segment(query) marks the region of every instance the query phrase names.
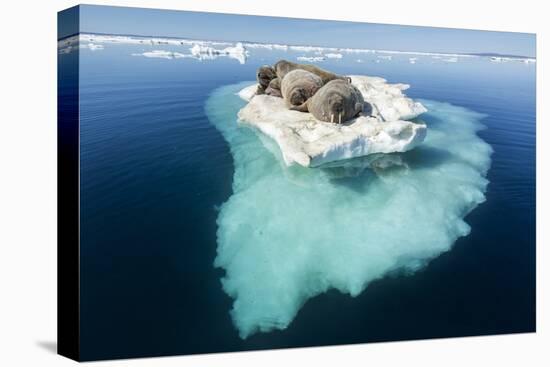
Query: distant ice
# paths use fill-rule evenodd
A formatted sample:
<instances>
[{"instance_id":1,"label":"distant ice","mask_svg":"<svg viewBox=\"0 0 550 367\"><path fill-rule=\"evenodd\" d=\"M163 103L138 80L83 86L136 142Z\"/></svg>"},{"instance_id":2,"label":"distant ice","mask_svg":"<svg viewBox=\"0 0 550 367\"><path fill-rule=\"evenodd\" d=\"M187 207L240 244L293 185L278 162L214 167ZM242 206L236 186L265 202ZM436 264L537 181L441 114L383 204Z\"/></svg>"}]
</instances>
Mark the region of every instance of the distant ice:
<instances>
[{"instance_id":1,"label":"distant ice","mask_svg":"<svg viewBox=\"0 0 550 367\"><path fill-rule=\"evenodd\" d=\"M195 44L189 49L190 53L186 54L178 52L162 50L157 50L147 51L140 53L133 53L132 56L143 56L151 58L176 59L183 58L193 58L199 60L213 60L219 57L227 57L235 59L239 61L239 63L244 64L248 55L248 51L244 48L242 44L238 43L235 47L227 47L223 49L217 49L207 46L203 46L199 44Z\"/></svg>"},{"instance_id":2,"label":"distant ice","mask_svg":"<svg viewBox=\"0 0 550 367\"><path fill-rule=\"evenodd\" d=\"M315 62L321 62L325 60L325 57L321 56L315 56L311 57L303 56L298 56L297 59L298 61Z\"/></svg>"},{"instance_id":3,"label":"distant ice","mask_svg":"<svg viewBox=\"0 0 550 367\"><path fill-rule=\"evenodd\" d=\"M201 45L220 46L230 46L233 44L229 42L208 41L188 39L172 38L149 37L114 35L92 34L86 34L84 33L79 35L81 41L97 43L114 43L125 44L148 45L153 45L151 46L160 45L187 46L197 44Z\"/></svg>"},{"instance_id":4,"label":"distant ice","mask_svg":"<svg viewBox=\"0 0 550 367\"><path fill-rule=\"evenodd\" d=\"M59 55L60 54L66 54L70 53L79 49L85 49L93 51L102 50L104 49L104 46L100 44L88 43L80 43L77 41L75 42L66 42L62 47L58 48Z\"/></svg>"},{"instance_id":5,"label":"distant ice","mask_svg":"<svg viewBox=\"0 0 550 367\"><path fill-rule=\"evenodd\" d=\"M289 47L288 45L274 44L254 43L244 43L244 46L248 48L255 49L262 48L260 49L275 50L287 51Z\"/></svg>"},{"instance_id":6,"label":"distant ice","mask_svg":"<svg viewBox=\"0 0 550 367\"><path fill-rule=\"evenodd\" d=\"M451 57L447 58L443 58L442 61L450 63L454 63L458 62L458 58L456 57Z\"/></svg>"},{"instance_id":7,"label":"distant ice","mask_svg":"<svg viewBox=\"0 0 550 367\"><path fill-rule=\"evenodd\" d=\"M184 54L176 52L161 50L151 50L153 51L149 51L141 53L135 53L131 55L136 56L144 56L150 58L156 58L171 59L184 58L193 57L193 55L188 54Z\"/></svg>"},{"instance_id":8,"label":"distant ice","mask_svg":"<svg viewBox=\"0 0 550 367\"><path fill-rule=\"evenodd\" d=\"M353 48L328 47L301 45L293 45L247 42L239 42L213 41L167 37L124 36L120 35L90 34L83 33L78 36L74 36L58 41L59 54L71 52L71 46L80 41L85 43L100 44L106 43L119 44L128 44L148 46L156 46L163 45L189 47L200 46L204 48L211 48L219 52L210 53L206 52L194 57L200 60L210 60L223 55L233 58L243 63L249 55L247 49L260 49L282 51L295 51L323 55L327 58L340 58L334 55L354 54L374 54L382 56L402 55L419 56L427 56L436 59L441 59L447 62L456 62L449 60L462 59L483 58L491 61L491 56L486 56L471 54L412 51L390 50L380 50ZM535 58L509 57L493 56L501 61L521 62L527 64L537 63ZM229 56L220 51L234 48L238 50L231 51ZM315 57L313 60L305 59L300 61L318 62L323 60ZM241 52L240 47L246 50Z\"/></svg>"},{"instance_id":9,"label":"distant ice","mask_svg":"<svg viewBox=\"0 0 550 367\"><path fill-rule=\"evenodd\" d=\"M327 48L320 47L316 46L296 46L291 45L289 48L294 51L311 52L316 52L320 53L327 49Z\"/></svg>"},{"instance_id":10,"label":"distant ice","mask_svg":"<svg viewBox=\"0 0 550 367\"><path fill-rule=\"evenodd\" d=\"M519 61L523 63L528 64L535 63L537 59L531 58L522 58L522 59L507 57L493 56L489 58L491 62L501 63L506 62L510 62Z\"/></svg>"},{"instance_id":11,"label":"distant ice","mask_svg":"<svg viewBox=\"0 0 550 367\"><path fill-rule=\"evenodd\" d=\"M233 193L220 209L217 221L217 254L214 265L225 271L222 281L223 290L234 300L230 314L241 339L256 333L287 329L301 308L304 313L311 312L306 301L331 289L356 297L373 281L396 271L411 273L421 268L431 259L451 249L457 238L470 234L470 227L464 220L466 215L486 199L484 195L488 181L485 177L490 164L491 147L476 135L483 115L445 103L422 101L430 111L424 118L430 131L422 145L407 153L375 155L349 160L313 169L282 164L277 147L272 140L236 125L236 115L244 103L235 93L243 88L244 84L217 89L206 102L206 114L228 143L234 160ZM328 313L316 315L320 323L332 316Z\"/></svg>"},{"instance_id":12,"label":"distant ice","mask_svg":"<svg viewBox=\"0 0 550 367\"><path fill-rule=\"evenodd\" d=\"M104 46L100 44L88 43L80 43L79 46L82 49L88 49L92 51L101 50L105 49L104 48Z\"/></svg>"},{"instance_id":13,"label":"distant ice","mask_svg":"<svg viewBox=\"0 0 550 367\"><path fill-rule=\"evenodd\" d=\"M325 57L335 59L342 59L343 55L340 53L327 53L326 52Z\"/></svg>"},{"instance_id":14,"label":"distant ice","mask_svg":"<svg viewBox=\"0 0 550 367\"><path fill-rule=\"evenodd\" d=\"M207 46L197 44L193 45L190 49L191 54L196 58L200 60L211 60L221 56L226 56L238 60L240 64L245 64L247 58L249 54L243 44L239 42L233 47L227 47L223 49L217 49Z\"/></svg>"}]
</instances>

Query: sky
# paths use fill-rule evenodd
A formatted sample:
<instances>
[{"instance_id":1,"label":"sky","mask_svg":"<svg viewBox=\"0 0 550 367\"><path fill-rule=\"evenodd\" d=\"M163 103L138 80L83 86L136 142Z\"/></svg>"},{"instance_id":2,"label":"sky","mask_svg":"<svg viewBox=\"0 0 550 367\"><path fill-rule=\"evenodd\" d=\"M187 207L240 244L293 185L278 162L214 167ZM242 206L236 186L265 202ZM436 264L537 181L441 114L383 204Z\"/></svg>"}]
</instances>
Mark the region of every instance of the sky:
<instances>
[{"instance_id":1,"label":"sky","mask_svg":"<svg viewBox=\"0 0 550 367\"><path fill-rule=\"evenodd\" d=\"M536 57L536 39L535 34L470 30L351 22L223 14L136 8L80 5L80 32L175 37L197 39L227 41L242 41L335 47L343 47L388 50L457 53L495 53Z\"/></svg>"}]
</instances>

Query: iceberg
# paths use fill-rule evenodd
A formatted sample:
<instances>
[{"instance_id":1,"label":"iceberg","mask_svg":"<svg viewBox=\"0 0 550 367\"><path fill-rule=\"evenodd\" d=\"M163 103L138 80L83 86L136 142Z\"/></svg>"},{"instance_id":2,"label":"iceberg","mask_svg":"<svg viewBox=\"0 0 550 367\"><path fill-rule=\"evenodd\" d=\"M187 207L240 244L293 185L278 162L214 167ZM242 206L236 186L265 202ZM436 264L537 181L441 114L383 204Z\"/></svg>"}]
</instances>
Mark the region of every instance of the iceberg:
<instances>
[{"instance_id":1,"label":"iceberg","mask_svg":"<svg viewBox=\"0 0 550 367\"><path fill-rule=\"evenodd\" d=\"M200 60L211 60L216 58L220 56L226 56L238 60L240 64L245 64L247 58L249 54L243 44L239 42L234 46L227 47L221 50L212 48L212 47L199 44L195 44L194 46L190 48L191 55Z\"/></svg>"},{"instance_id":2,"label":"iceberg","mask_svg":"<svg viewBox=\"0 0 550 367\"><path fill-rule=\"evenodd\" d=\"M378 153L404 152L412 149L420 144L426 136L426 125L405 120L412 119L425 112L426 108L420 102L415 102L402 93L410 86L403 84L388 84L384 78L362 76L351 76L352 81L372 108L368 116L361 116L342 125L318 121L311 114L288 110L283 99L266 95L254 95L257 85L251 85L239 91L238 95L249 103L238 112L239 121L255 128L278 143L284 162L289 166L295 164L307 167L314 167L331 162Z\"/></svg>"},{"instance_id":3,"label":"iceberg","mask_svg":"<svg viewBox=\"0 0 550 367\"><path fill-rule=\"evenodd\" d=\"M409 152L366 156L315 168L304 168L298 165L288 167L276 156L279 150L272 140L249 129L241 129L236 122L236 113L247 103L235 94L247 84L224 86L213 92L206 102L205 111L210 121L228 143L234 162L233 193L219 209L217 221L217 254L213 265L225 271L220 284L233 302L230 314L234 325L241 338L248 338L257 333L290 328L298 312L310 312L308 300L332 289L353 297L367 291L370 283L391 273L412 274L437 256L450 250L458 237L469 235L470 225L463 219L484 200L488 181L485 177L490 165L491 147L476 134L483 126L480 121L484 116L467 109L441 102L421 101L430 110L423 117L430 131L422 145ZM331 314L318 314L320 322Z\"/></svg>"}]
</instances>

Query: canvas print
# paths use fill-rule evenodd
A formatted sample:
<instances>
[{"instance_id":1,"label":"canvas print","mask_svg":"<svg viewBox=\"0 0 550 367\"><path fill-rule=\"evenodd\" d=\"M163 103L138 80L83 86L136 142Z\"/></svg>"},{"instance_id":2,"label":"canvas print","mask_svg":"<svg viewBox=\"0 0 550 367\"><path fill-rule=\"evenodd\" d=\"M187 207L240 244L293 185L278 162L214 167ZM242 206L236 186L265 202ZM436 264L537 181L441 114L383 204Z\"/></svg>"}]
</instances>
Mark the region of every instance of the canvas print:
<instances>
[{"instance_id":1,"label":"canvas print","mask_svg":"<svg viewBox=\"0 0 550 367\"><path fill-rule=\"evenodd\" d=\"M80 360L110 359L534 332L535 328L535 204L536 38L534 34L116 7L82 5L59 12L58 64L59 164L59 353Z\"/></svg>"}]
</instances>

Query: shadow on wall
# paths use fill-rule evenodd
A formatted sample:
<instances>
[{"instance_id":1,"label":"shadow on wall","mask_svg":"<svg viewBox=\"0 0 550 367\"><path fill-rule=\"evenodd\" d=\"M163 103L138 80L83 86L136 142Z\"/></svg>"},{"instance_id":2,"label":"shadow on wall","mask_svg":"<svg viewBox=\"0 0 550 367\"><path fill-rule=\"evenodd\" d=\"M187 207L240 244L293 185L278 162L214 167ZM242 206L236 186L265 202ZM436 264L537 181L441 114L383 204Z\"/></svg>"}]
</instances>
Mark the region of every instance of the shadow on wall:
<instances>
[{"instance_id":1,"label":"shadow on wall","mask_svg":"<svg viewBox=\"0 0 550 367\"><path fill-rule=\"evenodd\" d=\"M52 353L57 354L57 342L55 341L39 341L35 344L40 347L47 351Z\"/></svg>"}]
</instances>

